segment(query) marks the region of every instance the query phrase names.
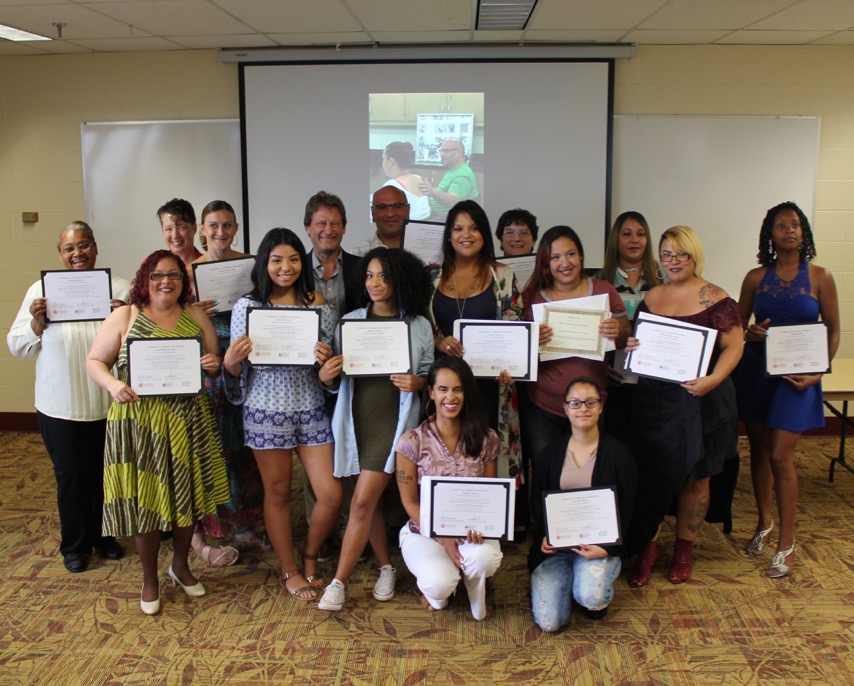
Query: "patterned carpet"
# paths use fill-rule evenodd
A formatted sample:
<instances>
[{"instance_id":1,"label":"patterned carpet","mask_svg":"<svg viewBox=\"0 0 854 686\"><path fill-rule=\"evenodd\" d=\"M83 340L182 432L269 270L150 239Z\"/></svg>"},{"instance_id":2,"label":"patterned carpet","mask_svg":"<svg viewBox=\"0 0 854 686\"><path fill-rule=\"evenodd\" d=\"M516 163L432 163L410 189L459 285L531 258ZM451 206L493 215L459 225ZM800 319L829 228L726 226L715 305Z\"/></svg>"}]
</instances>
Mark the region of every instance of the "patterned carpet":
<instances>
[{"instance_id":1,"label":"patterned carpet","mask_svg":"<svg viewBox=\"0 0 854 686\"><path fill-rule=\"evenodd\" d=\"M667 550L648 589L630 590L622 577L609 616L599 623L575 614L569 627L555 635L544 635L531 621L523 546L506 545L504 563L490 588L496 616L480 624L471 620L463 590L446 611L427 614L416 601L414 580L399 563L398 595L388 603L377 603L370 595L375 575L369 563L360 564L352 578L347 608L336 615L293 600L282 592L273 553L247 553L235 567L213 570L193 561L210 594L191 600L165 583L161 584L162 614L145 618L137 607L142 573L130 541L123 542L129 554L119 563L94 558L86 574L69 575L58 555L58 526L52 473L38 434L4 433L0 439L0 684L236 684L362 684L494 684L851 684L854 680L852 629L854 619L854 539L851 527L854 475L838 470L835 483L827 482L827 456L836 448L831 438L802 439L797 457L801 488L798 536L800 547L791 577L770 581L761 573L770 558L750 559L740 551L756 524L747 468L743 466L736 503L734 536L726 538L717 526L706 525L698 546L694 580L685 586L672 586L665 577L673 531L666 527L663 537ZM170 551L168 542L161 551L161 572L165 580Z\"/></svg>"}]
</instances>

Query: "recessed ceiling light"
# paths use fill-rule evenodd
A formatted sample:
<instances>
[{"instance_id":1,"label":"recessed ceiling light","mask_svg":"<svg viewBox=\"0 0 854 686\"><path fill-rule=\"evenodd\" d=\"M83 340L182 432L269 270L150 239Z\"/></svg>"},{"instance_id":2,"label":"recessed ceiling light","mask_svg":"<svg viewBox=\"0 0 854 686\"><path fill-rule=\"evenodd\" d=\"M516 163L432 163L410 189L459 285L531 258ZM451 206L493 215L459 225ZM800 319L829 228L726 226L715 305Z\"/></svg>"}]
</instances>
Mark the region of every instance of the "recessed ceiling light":
<instances>
[{"instance_id":1,"label":"recessed ceiling light","mask_svg":"<svg viewBox=\"0 0 854 686\"><path fill-rule=\"evenodd\" d=\"M478 8L477 25L477 30L524 30L538 0L480 0Z\"/></svg>"},{"instance_id":2,"label":"recessed ceiling light","mask_svg":"<svg viewBox=\"0 0 854 686\"><path fill-rule=\"evenodd\" d=\"M4 25L0 24L0 39L3 39L11 41L41 41L52 40L51 38L35 34Z\"/></svg>"}]
</instances>

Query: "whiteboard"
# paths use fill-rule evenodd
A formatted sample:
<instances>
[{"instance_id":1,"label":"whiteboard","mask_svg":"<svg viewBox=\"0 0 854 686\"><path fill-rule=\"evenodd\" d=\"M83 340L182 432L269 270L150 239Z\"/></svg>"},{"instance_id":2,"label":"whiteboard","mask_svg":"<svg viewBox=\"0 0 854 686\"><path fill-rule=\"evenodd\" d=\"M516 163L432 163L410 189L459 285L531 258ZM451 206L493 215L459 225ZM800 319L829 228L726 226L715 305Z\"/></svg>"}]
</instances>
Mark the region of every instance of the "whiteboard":
<instances>
[{"instance_id":1,"label":"whiteboard","mask_svg":"<svg viewBox=\"0 0 854 686\"><path fill-rule=\"evenodd\" d=\"M661 232L672 226L682 224L697 230L706 253L703 277L722 287L734 298L738 298L741 282L747 271L756 266L759 231L767 209L790 199L800 205L813 227L820 127L819 117L665 116L643 116L621 115L614 119L614 140L612 218L627 210L638 210L648 219L656 248Z\"/></svg>"},{"instance_id":2,"label":"whiteboard","mask_svg":"<svg viewBox=\"0 0 854 686\"><path fill-rule=\"evenodd\" d=\"M240 225L243 218L240 132L238 119L214 120L83 123L81 127L86 218L95 231L99 250L98 267L110 267L115 274L131 280L143 259L152 252L165 246L156 210L175 196L187 199L194 206L199 222L202 208L212 200L221 199L232 203ZM243 234L241 229L235 249L242 250ZM196 245L200 246L197 232Z\"/></svg>"}]
</instances>

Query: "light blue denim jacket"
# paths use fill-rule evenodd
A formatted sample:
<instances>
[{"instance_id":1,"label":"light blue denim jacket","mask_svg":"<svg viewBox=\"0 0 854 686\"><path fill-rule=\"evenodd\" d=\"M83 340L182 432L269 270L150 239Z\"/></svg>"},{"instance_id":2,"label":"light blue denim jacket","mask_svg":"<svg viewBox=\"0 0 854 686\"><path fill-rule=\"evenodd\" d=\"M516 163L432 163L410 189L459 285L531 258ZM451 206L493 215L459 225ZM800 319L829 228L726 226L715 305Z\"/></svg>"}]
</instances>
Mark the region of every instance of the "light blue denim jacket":
<instances>
[{"instance_id":1,"label":"light blue denim jacket","mask_svg":"<svg viewBox=\"0 0 854 686\"><path fill-rule=\"evenodd\" d=\"M339 478L361 473L353 417L353 379L342 375L338 391L338 397L332 420L332 428L335 440L334 447L334 476ZM432 326L422 315L409 320L410 324L410 351L416 375L425 376L434 360L434 344ZM420 408L419 393L401 391L398 418L391 450L384 468L385 473L394 473L395 453L394 448L399 438L404 432L418 424ZM361 308L345 315L342 319L367 319L367 308ZM334 344L336 354L340 354L340 345L339 334L337 329Z\"/></svg>"}]
</instances>

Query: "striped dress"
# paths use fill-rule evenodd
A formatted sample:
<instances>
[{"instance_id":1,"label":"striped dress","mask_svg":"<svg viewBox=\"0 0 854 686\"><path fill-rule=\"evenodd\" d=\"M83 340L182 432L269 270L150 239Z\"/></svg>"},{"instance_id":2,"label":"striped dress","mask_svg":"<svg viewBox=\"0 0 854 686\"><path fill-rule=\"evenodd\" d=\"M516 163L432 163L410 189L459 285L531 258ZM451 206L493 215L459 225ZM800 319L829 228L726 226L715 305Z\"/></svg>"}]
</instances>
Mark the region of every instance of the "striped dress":
<instances>
[{"instance_id":1,"label":"striped dress","mask_svg":"<svg viewBox=\"0 0 854 686\"><path fill-rule=\"evenodd\" d=\"M191 526L204 515L215 513L218 505L229 501L228 482L215 422L207 395L203 392L193 397L145 397L134 403L112 404L108 412L105 454L103 535L128 536ZM141 311L127 336L142 338L199 337L202 331L185 309L172 332L163 330ZM121 380L128 379L127 343L121 349L116 366Z\"/></svg>"}]
</instances>

